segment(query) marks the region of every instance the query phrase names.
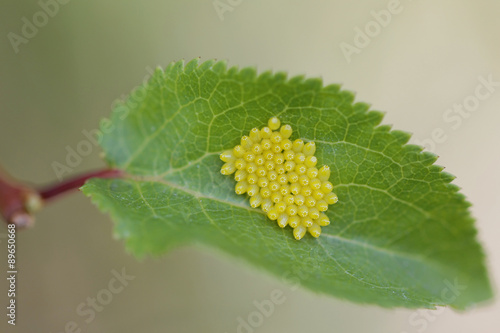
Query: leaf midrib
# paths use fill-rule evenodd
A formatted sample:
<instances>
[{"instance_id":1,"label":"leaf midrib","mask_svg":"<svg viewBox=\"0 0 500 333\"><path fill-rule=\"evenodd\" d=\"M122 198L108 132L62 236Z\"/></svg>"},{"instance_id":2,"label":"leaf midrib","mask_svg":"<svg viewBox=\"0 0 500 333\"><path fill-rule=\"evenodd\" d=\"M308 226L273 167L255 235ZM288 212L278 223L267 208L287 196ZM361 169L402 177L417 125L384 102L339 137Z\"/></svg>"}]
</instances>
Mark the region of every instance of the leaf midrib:
<instances>
[{"instance_id":1,"label":"leaf midrib","mask_svg":"<svg viewBox=\"0 0 500 333\"><path fill-rule=\"evenodd\" d=\"M206 199L215 201L233 207L243 209L255 214L266 215L263 211L257 210L245 205L215 197L207 195L195 190L190 189L156 176L144 176L125 174L122 179L129 179L138 182L148 182L159 183L190 195L197 199ZM369 249L390 257L395 257L412 261L433 267L439 270L442 269L427 257L420 256L405 252L397 252L365 242L361 242L356 240L329 233L326 231L321 234L323 236L337 241L354 245L363 249ZM327 256L331 257L331 254L322 246ZM336 186L342 186L346 184L340 184ZM378 286L380 288L386 288L388 287ZM341 265L337 263L339 267L343 268ZM397 290L401 288L393 288ZM364 185L369 187L369 185Z\"/></svg>"}]
</instances>

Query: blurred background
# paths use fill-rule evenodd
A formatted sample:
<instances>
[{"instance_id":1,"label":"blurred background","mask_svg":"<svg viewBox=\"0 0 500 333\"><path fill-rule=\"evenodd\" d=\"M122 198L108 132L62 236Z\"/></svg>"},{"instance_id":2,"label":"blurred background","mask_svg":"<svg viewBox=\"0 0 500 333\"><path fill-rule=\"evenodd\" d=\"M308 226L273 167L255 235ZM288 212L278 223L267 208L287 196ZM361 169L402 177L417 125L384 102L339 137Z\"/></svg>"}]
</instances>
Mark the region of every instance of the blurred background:
<instances>
[{"instance_id":1,"label":"blurred background","mask_svg":"<svg viewBox=\"0 0 500 333\"><path fill-rule=\"evenodd\" d=\"M498 291L500 268L499 218L500 214L500 130L500 85L490 86L490 94L473 105L476 89L482 79L500 82L500 3L494 0L472 1L416 0L330 1L198 0L176 1L42 0L2 0L0 14L0 164L15 177L39 186L58 181L53 162L64 164L68 151L87 139L84 133L96 129L100 119L109 115L113 101L125 94L148 77L154 68L181 59L225 59L231 65L246 66L323 78L325 83L339 83L357 94L357 100L371 103L374 109L386 111L385 123L414 134L412 143L420 142L440 156L437 164L444 165L473 204L472 211L477 220L478 236L486 250L492 282ZM281 290L286 298L257 328L240 328L240 332L380 332L386 333L495 331L500 325L500 303L493 301L466 312L393 309L354 304L292 288L279 280L211 249L192 247L180 248L160 258L139 261L126 253L122 243L112 238L112 224L108 216L101 213L78 191L50 205L38 214L35 228L18 234L18 314L16 328L7 325L5 315L1 314L0 332L140 332L238 332L239 317L247 319L256 309L254 301L268 300L273 289ZM72 167L72 174L103 167L98 148L93 145L90 153ZM111 279L123 270L134 279L110 299L106 297ZM6 226L0 225L0 272L6 272ZM88 297L107 301L93 316L76 312L89 309ZM0 281L0 304L7 305L6 279ZM446 111L465 101L471 111L462 112Z\"/></svg>"}]
</instances>

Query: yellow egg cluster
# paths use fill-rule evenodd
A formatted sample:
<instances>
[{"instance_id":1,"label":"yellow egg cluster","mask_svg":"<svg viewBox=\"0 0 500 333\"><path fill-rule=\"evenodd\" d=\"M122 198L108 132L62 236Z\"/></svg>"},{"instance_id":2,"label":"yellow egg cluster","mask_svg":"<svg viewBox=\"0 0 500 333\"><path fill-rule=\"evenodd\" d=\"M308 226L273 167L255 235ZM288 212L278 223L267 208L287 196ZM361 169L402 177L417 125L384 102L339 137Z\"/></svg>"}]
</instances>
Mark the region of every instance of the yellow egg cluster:
<instances>
[{"instance_id":1,"label":"yellow egg cluster","mask_svg":"<svg viewBox=\"0 0 500 333\"><path fill-rule=\"evenodd\" d=\"M326 165L317 170L317 159L314 155L316 150L315 142L304 143L300 138L291 142L292 129L290 125L281 126L280 120L275 117L268 120L268 126L261 129L253 128L248 135L241 138L241 144L234 147L234 149L223 152L220 156L221 160L226 162L221 169L221 173L225 175L235 174L234 178L237 182L235 189L236 194L247 193L250 197L250 203L253 208L261 207L271 220L277 220L278 225L283 228L289 225L294 229L293 234L296 239L301 240L307 231L314 237L318 237L321 233L321 227L329 225L330 221L324 212L328 209L328 205L335 204L338 200L336 194L332 192L334 186L328 181L330 174L330 168Z\"/></svg>"}]
</instances>

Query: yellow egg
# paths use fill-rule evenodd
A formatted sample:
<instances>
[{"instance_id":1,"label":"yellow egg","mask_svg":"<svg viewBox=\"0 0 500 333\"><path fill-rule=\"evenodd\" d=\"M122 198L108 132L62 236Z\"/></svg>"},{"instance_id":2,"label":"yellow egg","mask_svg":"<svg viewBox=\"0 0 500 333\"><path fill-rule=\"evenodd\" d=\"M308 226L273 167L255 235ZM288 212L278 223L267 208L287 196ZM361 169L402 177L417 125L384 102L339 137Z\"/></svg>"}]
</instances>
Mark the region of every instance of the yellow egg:
<instances>
[{"instance_id":1,"label":"yellow egg","mask_svg":"<svg viewBox=\"0 0 500 333\"><path fill-rule=\"evenodd\" d=\"M240 145L238 145L233 148L233 152L234 156L238 158L243 156L243 154L247 151Z\"/></svg>"},{"instance_id":2,"label":"yellow egg","mask_svg":"<svg viewBox=\"0 0 500 333\"><path fill-rule=\"evenodd\" d=\"M302 150L303 154L307 156L313 156L316 150L316 146L314 142L307 142L309 143L305 144L303 149Z\"/></svg>"},{"instance_id":3,"label":"yellow egg","mask_svg":"<svg viewBox=\"0 0 500 333\"><path fill-rule=\"evenodd\" d=\"M241 145L245 150L249 150L252 147L253 143L251 139L247 136L243 136L241 139Z\"/></svg>"},{"instance_id":4,"label":"yellow egg","mask_svg":"<svg viewBox=\"0 0 500 333\"><path fill-rule=\"evenodd\" d=\"M283 137L283 139L280 144L282 150L291 150L293 146L293 143L287 138Z\"/></svg>"},{"instance_id":5,"label":"yellow egg","mask_svg":"<svg viewBox=\"0 0 500 333\"><path fill-rule=\"evenodd\" d=\"M301 152L304 146L304 141L300 139L295 139L297 140L293 141L292 148L294 151L295 152L297 153Z\"/></svg>"},{"instance_id":6,"label":"yellow egg","mask_svg":"<svg viewBox=\"0 0 500 333\"><path fill-rule=\"evenodd\" d=\"M326 226L330 224L330 220L329 219L324 213L320 213L320 217L317 219L317 223L321 226Z\"/></svg>"},{"instance_id":7,"label":"yellow egg","mask_svg":"<svg viewBox=\"0 0 500 333\"><path fill-rule=\"evenodd\" d=\"M313 225L307 228L308 231L313 237L318 238L320 236L321 232L321 228L318 224L314 223L313 224Z\"/></svg>"},{"instance_id":8,"label":"yellow egg","mask_svg":"<svg viewBox=\"0 0 500 333\"><path fill-rule=\"evenodd\" d=\"M245 160L241 158L238 159L234 162L236 169L240 170L245 169L247 164Z\"/></svg>"},{"instance_id":9,"label":"yellow egg","mask_svg":"<svg viewBox=\"0 0 500 333\"><path fill-rule=\"evenodd\" d=\"M331 205L335 204L338 200L338 198L336 194L332 192L331 192L325 195L325 201L330 205Z\"/></svg>"},{"instance_id":10,"label":"yellow egg","mask_svg":"<svg viewBox=\"0 0 500 333\"><path fill-rule=\"evenodd\" d=\"M302 239L306 232L306 227L300 225L295 228L294 228L293 232L294 238L298 240Z\"/></svg>"},{"instance_id":11,"label":"yellow egg","mask_svg":"<svg viewBox=\"0 0 500 333\"><path fill-rule=\"evenodd\" d=\"M272 130L276 130L280 127L281 123L279 119L277 117L273 117L269 119L268 123L268 127Z\"/></svg>"},{"instance_id":12,"label":"yellow egg","mask_svg":"<svg viewBox=\"0 0 500 333\"><path fill-rule=\"evenodd\" d=\"M273 132L271 135L270 139L273 143L278 145L280 148L281 151L281 146L279 144L282 140L283 139L280 133L278 132Z\"/></svg>"},{"instance_id":13,"label":"yellow egg","mask_svg":"<svg viewBox=\"0 0 500 333\"><path fill-rule=\"evenodd\" d=\"M283 138L287 139L291 136L293 131L291 126L289 125L284 125L280 127L280 132Z\"/></svg>"},{"instance_id":14,"label":"yellow egg","mask_svg":"<svg viewBox=\"0 0 500 333\"><path fill-rule=\"evenodd\" d=\"M235 172L236 170L235 164L230 162L228 162L223 165L221 169L221 173L224 175L229 175Z\"/></svg>"},{"instance_id":15,"label":"yellow egg","mask_svg":"<svg viewBox=\"0 0 500 333\"><path fill-rule=\"evenodd\" d=\"M249 135L250 139L254 142L260 142L261 140L261 133L259 129L258 128L254 128L250 131Z\"/></svg>"},{"instance_id":16,"label":"yellow egg","mask_svg":"<svg viewBox=\"0 0 500 333\"><path fill-rule=\"evenodd\" d=\"M319 169L319 171L318 178L322 181L326 181L329 179L331 171L330 172L330 167L326 165L325 165Z\"/></svg>"},{"instance_id":17,"label":"yellow egg","mask_svg":"<svg viewBox=\"0 0 500 333\"><path fill-rule=\"evenodd\" d=\"M236 158L232 150L227 150L220 154L220 159L225 162L233 162Z\"/></svg>"},{"instance_id":18,"label":"yellow egg","mask_svg":"<svg viewBox=\"0 0 500 333\"><path fill-rule=\"evenodd\" d=\"M272 130L268 127L265 127L261 129L260 134L261 138L266 139L270 138L271 134L272 134Z\"/></svg>"}]
</instances>

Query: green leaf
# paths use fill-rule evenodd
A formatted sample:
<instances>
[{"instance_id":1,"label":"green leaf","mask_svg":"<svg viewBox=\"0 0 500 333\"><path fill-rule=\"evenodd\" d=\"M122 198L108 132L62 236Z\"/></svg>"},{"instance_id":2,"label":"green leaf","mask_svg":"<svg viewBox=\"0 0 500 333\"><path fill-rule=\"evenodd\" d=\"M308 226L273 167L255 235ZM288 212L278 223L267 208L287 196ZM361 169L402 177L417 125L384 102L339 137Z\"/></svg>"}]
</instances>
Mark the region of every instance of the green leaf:
<instances>
[{"instance_id":1,"label":"green leaf","mask_svg":"<svg viewBox=\"0 0 500 333\"><path fill-rule=\"evenodd\" d=\"M257 77L255 69L226 68L226 63L210 61L200 64L195 60L185 64L181 62L173 63L164 70L157 70L151 80L132 93L129 99L116 105L111 121L103 122L101 143L108 165L127 171L123 179L92 179L82 189L102 211L109 212L116 223L115 232L135 255L161 254L175 246L188 243L201 243L237 256L280 277L295 281L312 290L357 302L378 304L383 306L426 307L448 304L457 308L464 308L492 297L481 247L475 239L476 232L468 210L469 205L451 182L455 178L434 164L436 156L417 146L406 144L410 135L381 124L382 112L370 111L367 104L354 102L354 96L337 85L323 86L319 79L287 78L286 74L265 72ZM293 137L316 142L318 162L332 167L331 179L340 200L326 212L332 221L317 240L308 234L300 241L294 240L290 226L282 230L259 210L250 208L247 197L235 195L233 178L220 175L220 153L235 146L254 127L262 128L273 115L295 128Z\"/></svg>"}]
</instances>

